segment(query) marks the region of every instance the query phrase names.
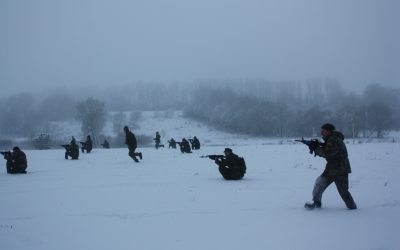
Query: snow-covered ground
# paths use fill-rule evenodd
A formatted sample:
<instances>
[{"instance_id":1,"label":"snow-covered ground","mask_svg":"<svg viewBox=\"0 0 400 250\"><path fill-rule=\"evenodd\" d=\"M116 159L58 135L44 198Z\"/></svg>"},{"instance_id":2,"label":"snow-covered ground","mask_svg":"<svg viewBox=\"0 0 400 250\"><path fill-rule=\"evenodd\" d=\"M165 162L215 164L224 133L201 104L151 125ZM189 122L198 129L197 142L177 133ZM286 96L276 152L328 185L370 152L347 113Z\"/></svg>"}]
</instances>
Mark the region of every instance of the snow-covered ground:
<instances>
[{"instance_id":1,"label":"snow-covered ground","mask_svg":"<svg viewBox=\"0 0 400 250\"><path fill-rule=\"evenodd\" d=\"M392 250L399 249L400 213L400 167L400 143L347 144L353 171L350 177L350 190L358 206L358 210L347 210L333 185L326 190L323 199L323 208L311 212L303 208L304 202L311 199L311 192L315 178L322 172L325 160L308 155L308 149L301 144L265 145L249 140L248 143L232 147L235 152L245 157L248 170L244 179L239 181L225 181L220 175L214 162L199 155L222 153L224 146L207 146L191 154L182 154L176 149L139 148L145 158L139 163L134 162L127 156L127 149L94 149L91 154L83 154L78 161L65 160L63 150L26 151L29 163L28 175L6 175L4 160L0 161L0 249L68 250L73 249L169 249L173 250L238 249L309 249Z\"/></svg>"}]
</instances>

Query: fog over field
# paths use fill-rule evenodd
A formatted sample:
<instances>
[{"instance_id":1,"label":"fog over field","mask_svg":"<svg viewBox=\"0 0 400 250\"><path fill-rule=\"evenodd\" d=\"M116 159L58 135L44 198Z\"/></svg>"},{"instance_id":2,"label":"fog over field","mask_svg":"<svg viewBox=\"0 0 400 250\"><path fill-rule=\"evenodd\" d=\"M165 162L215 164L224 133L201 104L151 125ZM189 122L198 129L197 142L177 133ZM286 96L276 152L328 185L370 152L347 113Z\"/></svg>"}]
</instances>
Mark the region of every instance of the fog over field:
<instances>
[{"instance_id":1,"label":"fog over field","mask_svg":"<svg viewBox=\"0 0 400 250\"><path fill-rule=\"evenodd\" d=\"M329 2L314 0L296 1L292 0L276 1L205 0L201 1L186 0L114 1L79 0L63 1L44 0L32 1L1 0L0 5L0 75L1 95L13 94L23 90L40 91L44 88L66 89L85 86L110 86L138 82L159 82L168 83L176 81L185 83L203 79L223 80L228 79L263 79L271 81L305 81L315 78L333 78L344 84L347 90L363 90L367 84L377 83L392 87L399 86L400 42L398 29L400 2L393 0L358 0Z\"/></svg>"}]
</instances>

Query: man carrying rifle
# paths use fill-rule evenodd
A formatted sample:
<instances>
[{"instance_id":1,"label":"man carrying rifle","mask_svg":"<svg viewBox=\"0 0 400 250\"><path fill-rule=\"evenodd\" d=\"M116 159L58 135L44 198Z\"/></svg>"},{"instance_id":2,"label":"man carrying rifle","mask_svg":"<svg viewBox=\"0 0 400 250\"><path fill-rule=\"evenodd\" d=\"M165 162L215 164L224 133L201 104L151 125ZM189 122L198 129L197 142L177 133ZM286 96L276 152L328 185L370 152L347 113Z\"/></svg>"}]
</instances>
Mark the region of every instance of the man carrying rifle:
<instances>
[{"instance_id":1,"label":"man carrying rifle","mask_svg":"<svg viewBox=\"0 0 400 250\"><path fill-rule=\"evenodd\" d=\"M71 159L76 160L79 158L79 147L73 135L70 144L62 145L65 149L66 150L65 155L65 159L68 159L68 157L71 157Z\"/></svg>"},{"instance_id":2,"label":"man carrying rifle","mask_svg":"<svg viewBox=\"0 0 400 250\"><path fill-rule=\"evenodd\" d=\"M213 160L214 160L217 165L219 166L219 170L224 179L229 180L241 180L246 172L246 166L243 158L233 153L232 149L228 148L225 148L224 153L224 155L209 155L208 157Z\"/></svg>"},{"instance_id":3,"label":"man carrying rifle","mask_svg":"<svg viewBox=\"0 0 400 250\"><path fill-rule=\"evenodd\" d=\"M27 163L27 159L25 153L18 147L14 147L12 152L8 151L2 152L1 153L7 161L6 165L7 167L7 173L12 174L18 174L22 173L24 174L26 173Z\"/></svg>"},{"instance_id":4,"label":"man carrying rifle","mask_svg":"<svg viewBox=\"0 0 400 250\"><path fill-rule=\"evenodd\" d=\"M184 138L183 138L181 142L176 142L180 147L181 152L184 153L192 153L190 145L188 141Z\"/></svg>"},{"instance_id":5,"label":"man carrying rifle","mask_svg":"<svg viewBox=\"0 0 400 250\"><path fill-rule=\"evenodd\" d=\"M169 148L171 148L175 149L176 148L176 144L177 144L175 140L173 139L175 138L171 138L168 142L169 144Z\"/></svg>"},{"instance_id":6,"label":"man carrying rifle","mask_svg":"<svg viewBox=\"0 0 400 250\"><path fill-rule=\"evenodd\" d=\"M343 140L344 140L343 134L335 129L334 125L328 123L321 126L321 134L325 143L316 145L314 148L310 148L310 153L312 149L317 157L318 156L325 158L327 162L324 172L316 179L313 191L313 202L305 203L305 208L309 209L320 208L321 206L322 194L329 185L334 182L341 197L345 203L348 209L356 209L357 207L348 189L349 188L348 181L348 175L351 171L347 150Z\"/></svg>"},{"instance_id":7,"label":"man carrying rifle","mask_svg":"<svg viewBox=\"0 0 400 250\"><path fill-rule=\"evenodd\" d=\"M86 149L86 153L90 153L93 147L93 145L90 135L88 135L86 141L84 142L80 142L81 144L81 150L83 154Z\"/></svg>"},{"instance_id":8,"label":"man carrying rifle","mask_svg":"<svg viewBox=\"0 0 400 250\"><path fill-rule=\"evenodd\" d=\"M199 150L200 148L200 142L196 136L194 136L193 139L189 139L190 142L192 146L192 150Z\"/></svg>"}]
</instances>

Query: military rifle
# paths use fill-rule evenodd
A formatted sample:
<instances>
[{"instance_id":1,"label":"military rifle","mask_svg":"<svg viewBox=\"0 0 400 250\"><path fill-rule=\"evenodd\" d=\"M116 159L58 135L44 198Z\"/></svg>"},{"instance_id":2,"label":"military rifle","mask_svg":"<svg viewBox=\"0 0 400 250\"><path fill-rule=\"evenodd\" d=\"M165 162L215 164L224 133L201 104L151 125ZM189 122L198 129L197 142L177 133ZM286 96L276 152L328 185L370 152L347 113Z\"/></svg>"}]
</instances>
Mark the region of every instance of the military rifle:
<instances>
[{"instance_id":1,"label":"military rifle","mask_svg":"<svg viewBox=\"0 0 400 250\"><path fill-rule=\"evenodd\" d=\"M316 156L316 152L315 151L317 147L324 147L325 144L319 141L318 139L304 140L304 138L300 139L302 140L296 140L294 141L300 142L308 146L310 151L308 152L311 154L315 153L314 154L314 156Z\"/></svg>"},{"instance_id":2,"label":"military rifle","mask_svg":"<svg viewBox=\"0 0 400 250\"><path fill-rule=\"evenodd\" d=\"M12 157L11 151L1 151L0 154L2 154L4 157L4 159L9 160L11 159L11 155Z\"/></svg>"},{"instance_id":3,"label":"military rifle","mask_svg":"<svg viewBox=\"0 0 400 250\"><path fill-rule=\"evenodd\" d=\"M69 150L70 146L69 144L63 144L58 146L64 147L66 150Z\"/></svg>"},{"instance_id":4,"label":"military rifle","mask_svg":"<svg viewBox=\"0 0 400 250\"><path fill-rule=\"evenodd\" d=\"M199 157L202 158L209 158L213 160L219 159L223 159L226 157L223 155L203 155Z\"/></svg>"},{"instance_id":5,"label":"military rifle","mask_svg":"<svg viewBox=\"0 0 400 250\"><path fill-rule=\"evenodd\" d=\"M11 154L11 151L0 151L0 155L1 153L4 157L5 156L9 154Z\"/></svg>"}]
</instances>

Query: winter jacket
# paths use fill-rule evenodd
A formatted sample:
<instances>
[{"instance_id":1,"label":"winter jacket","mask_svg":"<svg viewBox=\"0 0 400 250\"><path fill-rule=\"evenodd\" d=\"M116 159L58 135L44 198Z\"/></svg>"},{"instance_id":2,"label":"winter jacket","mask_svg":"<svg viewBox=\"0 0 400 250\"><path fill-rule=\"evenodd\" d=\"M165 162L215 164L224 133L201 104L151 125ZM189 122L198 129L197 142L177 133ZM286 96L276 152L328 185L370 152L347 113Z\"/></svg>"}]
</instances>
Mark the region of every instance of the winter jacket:
<instances>
[{"instance_id":1,"label":"winter jacket","mask_svg":"<svg viewBox=\"0 0 400 250\"><path fill-rule=\"evenodd\" d=\"M346 175L351 173L351 169L350 164L348 157L347 149L344 142L344 136L341 132L333 131L328 137L324 138L325 146L317 147L315 151L316 155L325 158L327 162L325 169L322 175L326 177L331 176L337 176Z\"/></svg>"},{"instance_id":2,"label":"winter jacket","mask_svg":"<svg viewBox=\"0 0 400 250\"><path fill-rule=\"evenodd\" d=\"M215 162L218 166L219 164L219 169L224 178L230 180L228 179L236 180L241 179L244 175L246 171L246 167L243 159L239 157L236 154L233 153L229 154L224 158L222 159L216 159Z\"/></svg>"},{"instance_id":3,"label":"winter jacket","mask_svg":"<svg viewBox=\"0 0 400 250\"><path fill-rule=\"evenodd\" d=\"M136 149L137 147L137 143L135 135L130 131L127 131L126 133L125 144L128 145L129 150L130 149L133 148L131 149Z\"/></svg>"}]
</instances>

